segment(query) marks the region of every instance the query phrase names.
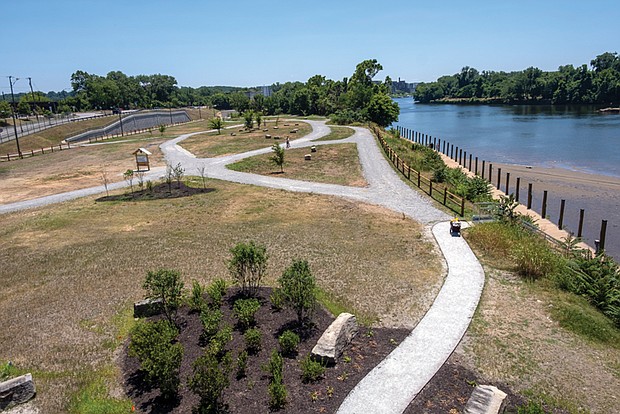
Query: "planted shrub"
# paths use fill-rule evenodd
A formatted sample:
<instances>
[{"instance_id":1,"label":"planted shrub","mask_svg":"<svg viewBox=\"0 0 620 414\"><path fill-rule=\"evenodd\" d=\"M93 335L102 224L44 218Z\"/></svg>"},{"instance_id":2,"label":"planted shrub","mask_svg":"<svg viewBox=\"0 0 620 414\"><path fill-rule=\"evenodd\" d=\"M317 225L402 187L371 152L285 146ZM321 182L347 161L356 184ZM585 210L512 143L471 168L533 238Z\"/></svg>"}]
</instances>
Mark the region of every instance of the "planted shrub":
<instances>
[{"instance_id":1,"label":"planted shrub","mask_svg":"<svg viewBox=\"0 0 620 414\"><path fill-rule=\"evenodd\" d=\"M258 352L261 348L262 334L259 328L250 328L245 332L244 337L246 343L246 347L249 352L254 354Z\"/></svg>"},{"instance_id":2,"label":"planted shrub","mask_svg":"<svg viewBox=\"0 0 620 414\"><path fill-rule=\"evenodd\" d=\"M260 309L260 302L256 299L252 298L250 299L240 299L236 300L233 306L233 311L234 315L237 319L240 325L244 330L255 324L255 313Z\"/></svg>"},{"instance_id":3,"label":"planted shrub","mask_svg":"<svg viewBox=\"0 0 620 414\"><path fill-rule=\"evenodd\" d=\"M147 298L152 299L161 299L163 311L166 317L170 322L174 322L176 311L181 302L184 284L181 280L180 272L166 269L160 269L156 271L149 271L143 284L143 288L147 291Z\"/></svg>"},{"instance_id":4,"label":"planted shrub","mask_svg":"<svg viewBox=\"0 0 620 414\"><path fill-rule=\"evenodd\" d=\"M222 279L216 279L211 283L207 289L207 293L211 301L211 305L214 307L220 307L222 303L222 299L226 292L227 286L226 282Z\"/></svg>"},{"instance_id":5,"label":"planted shrub","mask_svg":"<svg viewBox=\"0 0 620 414\"><path fill-rule=\"evenodd\" d=\"M172 344L178 334L176 327L167 320L162 320L155 322L140 321L131 329L131 339L129 347L129 354L138 358L141 368L146 374L147 380L159 388L163 397L168 398L175 395L178 391L179 383L179 372L183 353L183 349L180 343Z\"/></svg>"},{"instance_id":6,"label":"planted shrub","mask_svg":"<svg viewBox=\"0 0 620 414\"><path fill-rule=\"evenodd\" d=\"M305 358L300 361L300 367L302 372L301 376L303 382L315 382L320 379L324 375L325 367L319 362L312 359L309 353Z\"/></svg>"},{"instance_id":7,"label":"planted shrub","mask_svg":"<svg viewBox=\"0 0 620 414\"><path fill-rule=\"evenodd\" d=\"M246 376L247 363L248 357L248 353L245 349L239 353L239 354L237 358L237 378L242 378Z\"/></svg>"},{"instance_id":8,"label":"planted shrub","mask_svg":"<svg viewBox=\"0 0 620 414\"><path fill-rule=\"evenodd\" d=\"M290 356L296 354L298 345L300 344L300 339L298 335L290 330L287 330L281 334L278 339L279 344L281 351L283 355Z\"/></svg>"},{"instance_id":9,"label":"planted shrub","mask_svg":"<svg viewBox=\"0 0 620 414\"><path fill-rule=\"evenodd\" d=\"M227 325L218 331L211 339L209 343L209 348L210 352L217 356L220 356L224 354L225 348L228 344L233 338L232 334L233 330L231 326Z\"/></svg>"},{"instance_id":10,"label":"planted shrub","mask_svg":"<svg viewBox=\"0 0 620 414\"><path fill-rule=\"evenodd\" d=\"M211 309L206 307L201 310L200 317L201 322L203 326L203 334L206 339L210 339L218 332L220 323L223 315L221 310L217 309Z\"/></svg>"},{"instance_id":11,"label":"planted shrub","mask_svg":"<svg viewBox=\"0 0 620 414\"><path fill-rule=\"evenodd\" d=\"M301 326L303 322L315 308L317 302L316 295L316 286L314 278L311 272L307 261L303 260L295 260L284 272L280 278L279 282L283 296L287 305L294 309L297 315L298 322Z\"/></svg>"},{"instance_id":12,"label":"planted shrub","mask_svg":"<svg viewBox=\"0 0 620 414\"><path fill-rule=\"evenodd\" d=\"M256 295L263 277L266 272L267 262L267 255L265 246L261 245L257 245L252 241L249 243L238 243L231 251L232 257L228 264L229 271L237 283L241 288L243 294L254 296Z\"/></svg>"},{"instance_id":13,"label":"planted shrub","mask_svg":"<svg viewBox=\"0 0 620 414\"><path fill-rule=\"evenodd\" d=\"M226 353L219 361L215 354L208 352L195 361L193 369L193 375L189 380L188 384L191 390L200 397L200 403L198 412L205 413L219 412L222 407L222 393L229 385L229 376L231 369L231 360L230 353Z\"/></svg>"},{"instance_id":14,"label":"planted shrub","mask_svg":"<svg viewBox=\"0 0 620 414\"><path fill-rule=\"evenodd\" d=\"M278 311L282 310L285 304L285 300L281 289L277 288L275 289L274 289L270 295L270 300L272 309L276 311Z\"/></svg>"},{"instance_id":15,"label":"planted shrub","mask_svg":"<svg viewBox=\"0 0 620 414\"><path fill-rule=\"evenodd\" d=\"M277 350L273 350L270 358L266 366L263 367L270 375L272 381L281 381L282 379L283 363L283 359L281 355Z\"/></svg>"},{"instance_id":16,"label":"planted shrub","mask_svg":"<svg viewBox=\"0 0 620 414\"><path fill-rule=\"evenodd\" d=\"M269 405L272 410L277 410L283 408L286 403L287 392L285 387L281 380L277 381L272 381L269 385L268 390L270 399L269 400Z\"/></svg>"},{"instance_id":17,"label":"planted shrub","mask_svg":"<svg viewBox=\"0 0 620 414\"><path fill-rule=\"evenodd\" d=\"M200 311L203 307L205 302L204 297L204 288L198 281L194 280L192 282L192 290L191 295L188 301L188 305L191 311L195 312Z\"/></svg>"}]
</instances>

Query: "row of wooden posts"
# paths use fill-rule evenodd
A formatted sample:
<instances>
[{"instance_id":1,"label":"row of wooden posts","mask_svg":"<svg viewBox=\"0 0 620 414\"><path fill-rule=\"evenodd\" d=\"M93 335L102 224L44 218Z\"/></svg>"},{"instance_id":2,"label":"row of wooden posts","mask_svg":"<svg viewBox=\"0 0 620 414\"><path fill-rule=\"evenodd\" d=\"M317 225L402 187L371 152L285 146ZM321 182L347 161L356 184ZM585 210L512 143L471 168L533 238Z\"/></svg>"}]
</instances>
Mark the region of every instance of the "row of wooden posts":
<instances>
[{"instance_id":1,"label":"row of wooden posts","mask_svg":"<svg viewBox=\"0 0 620 414\"><path fill-rule=\"evenodd\" d=\"M378 137L383 149L388 157L403 176L416 185L420 189L425 190L424 185L428 189L427 193L445 206L461 216L464 216L465 206L465 198L449 192L446 187L441 191L433 188L433 181L421 175L420 171L415 170L405 163L391 147L387 143L383 138L379 129L375 129L375 135Z\"/></svg>"},{"instance_id":2,"label":"row of wooden posts","mask_svg":"<svg viewBox=\"0 0 620 414\"><path fill-rule=\"evenodd\" d=\"M403 127L397 126L397 130L402 138L431 148L449 157L463 167L484 179L493 185L493 164L484 160L479 161L479 159L461 148L444 140ZM607 224L607 220L602 220L599 239L595 241L597 252L604 250ZM559 229L562 229L564 224L564 213L566 201L563 198L560 202L560 211L557 225ZM545 218L547 215L547 205L548 191L544 189L543 194L541 210L541 217ZM585 212L584 209L580 209L580 215L577 233L577 238L582 238L584 217ZM533 187L532 183L528 183L527 198L527 209L532 209ZM520 190L521 178L516 176L516 181L515 190L513 194L517 202L520 202ZM507 172L505 175L505 194L511 194L510 189L511 175ZM496 188L501 191L500 187L502 182L502 168L497 168Z\"/></svg>"}]
</instances>

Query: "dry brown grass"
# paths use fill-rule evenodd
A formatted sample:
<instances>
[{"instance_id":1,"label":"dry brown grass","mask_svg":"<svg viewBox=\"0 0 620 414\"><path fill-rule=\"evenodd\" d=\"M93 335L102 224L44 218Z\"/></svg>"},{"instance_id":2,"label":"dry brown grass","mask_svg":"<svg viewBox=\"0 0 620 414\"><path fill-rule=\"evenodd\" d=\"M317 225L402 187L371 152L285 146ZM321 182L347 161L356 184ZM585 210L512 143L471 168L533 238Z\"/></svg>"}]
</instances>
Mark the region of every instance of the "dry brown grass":
<instances>
[{"instance_id":1,"label":"dry brown grass","mask_svg":"<svg viewBox=\"0 0 620 414\"><path fill-rule=\"evenodd\" d=\"M274 120L268 118L266 128L261 123L261 128L252 132L247 132L242 128L222 130L218 136L217 132L205 134L200 134L189 138L180 143L182 147L199 157L215 157L235 154L272 146L275 141L279 142L283 142L287 136L292 140L305 136L313 130L309 124L299 121L286 122L279 120L277 128ZM280 140L270 139L266 139L264 135L270 135L273 137L279 136ZM294 129L299 129L298 133L290 133Z\"/></svg>"},{"instance_id":2,"label":"dry brown grass","mask_svg":"<svg viewBox=\"0 0 620 414\"><path fill-rule=\"evenodd\" d=\"M279 177L309 181L362 187L367 186L359 159L356 144L350 143L346 144L336 144L319 146L316 153L310 153L310 148L286 149L285 156L284 172L280 174L280 169L271 162L272 153L264 154L244 159L228 166L230 169L264 175L271 175L275 174ZM313 156L310 161L305 161L304 156L309 153Z\"/></svg>"},{"instance_id":3,"label":"dry brown grass","mask_svg":"<svg viewBox=\"0 0 620 414\"><path fill-rule=\"evenodd\" d=\"M213 181L208 181L214 192L181 199L132 202L97 203L92 197L43 208L4 215L0 229L0 278L3 282L0 303L3 325L0 331L0 356L37 373L37 403L45 413L64 412L70 395L83 385L82 373L108 368L113 358L119 324L123 325L131 303L143 297L141 285L147 270L165 267L180 270L187 286L193 278L203 283L218 277L228 277L225 262L233 245L241 240L255 240L266 245L270 256L267 283L272 284L294 257L308 260L321 288L361 316L378 318L383 325L412 327L430 305L442 282L441 264L420 225L381 208L323 196L295 193Z\"/></svg>"},{"instance_id":4,"label":"dry brown grass","mask_svg":"<svg viewBox=\"0 0 620 414\"><path fill-rule=\"evenodd\" d=\"M162 166L166 163L158 146L165 140L176 137L180 134L208 130L208 120L202 120L167 128L163 134L156 130L152 132L118 138L83 147L75 147L69 150L59 151L13 161L0 163L0 204L4 204L36 198L61 192L102 185L103 181L101 175L103 170L107 171L109 182L123 181L122 173L129 169L136 169L135 159L131 153L140 147L145 147L154 154L150 157L151 167Z\"/></svg>"}]
</instances>

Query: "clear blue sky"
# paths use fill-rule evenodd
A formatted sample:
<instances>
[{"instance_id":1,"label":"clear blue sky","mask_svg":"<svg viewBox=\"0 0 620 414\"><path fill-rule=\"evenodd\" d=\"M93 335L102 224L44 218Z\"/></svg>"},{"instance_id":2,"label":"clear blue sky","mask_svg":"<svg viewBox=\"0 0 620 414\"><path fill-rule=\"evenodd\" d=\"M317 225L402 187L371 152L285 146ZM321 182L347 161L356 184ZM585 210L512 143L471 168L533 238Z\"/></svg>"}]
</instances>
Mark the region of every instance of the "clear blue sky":
<instances>
[{"instance_id":1,"label":"clear blue sky","mask_svg":"<svg viewBox=\"0 0 620 414\"><path fill-rule=\"evenodd\" d=\"M336 80L351 75L357 63L375 57L385 68L377 77L382 79L387 75L409 81L431 81L442 75L456 73L465 65L481 70L520 70L530 66L552 71L562 64L584 64L603 52L620 52L620 0L588 1L558 0L383 1L351 0L278 1L140 0L9 0L1 2L0 37L0 90L7 93L9 85L6 76L31 77L36 90L59 91L70 87L70 75L78 69L104 76L110 71L119 70L128 75L161 73L174 76L180 86L224 85L251 86L298 80L303 82L317 73ZM14 84L17 92L28 91L27 79Z\"/></svg>"}]
</instances>

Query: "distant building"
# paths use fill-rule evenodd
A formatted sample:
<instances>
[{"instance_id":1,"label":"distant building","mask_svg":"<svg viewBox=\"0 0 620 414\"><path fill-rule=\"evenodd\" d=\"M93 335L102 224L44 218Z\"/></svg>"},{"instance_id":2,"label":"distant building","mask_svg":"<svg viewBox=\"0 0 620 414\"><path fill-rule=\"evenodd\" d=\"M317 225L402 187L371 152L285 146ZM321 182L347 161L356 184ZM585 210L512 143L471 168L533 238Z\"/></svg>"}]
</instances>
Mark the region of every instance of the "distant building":
<instances>
[{"instance_id":1,"label":"distant building","mask_svg":"<svg viewBox=\"0 0 620 414\"><path fill-rule=\"evenodd\" d=\"M414 92L417 84L415 83L408 83L405 81L400 79L400 77L399 76L398 81L392 81L392 93L405 93L409 94Z\"/></svg>"},{"instance_id":2,"label":"distant building","mask_svg":"<svg viewBox=\"0 0 620 414\"><path fill-rule=\"evenodd\" d=\"M272 88L270 84L269 86L262 86L262 92L263 96L267 97L271 96L272 92Z\"/></svg>"}]
</instances>

